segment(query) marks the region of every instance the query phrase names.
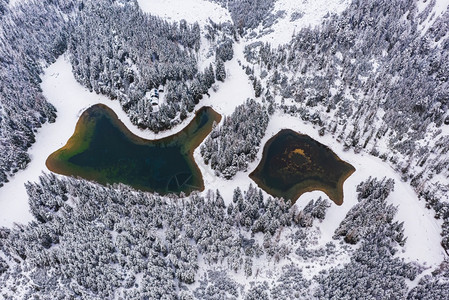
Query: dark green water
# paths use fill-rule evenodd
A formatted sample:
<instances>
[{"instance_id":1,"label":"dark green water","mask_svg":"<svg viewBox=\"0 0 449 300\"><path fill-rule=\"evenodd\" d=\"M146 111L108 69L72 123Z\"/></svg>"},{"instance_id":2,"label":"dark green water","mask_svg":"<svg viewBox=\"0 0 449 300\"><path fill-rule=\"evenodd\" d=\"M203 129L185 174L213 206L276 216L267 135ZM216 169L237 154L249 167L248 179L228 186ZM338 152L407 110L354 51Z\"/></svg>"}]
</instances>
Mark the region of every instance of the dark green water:
<instances>
[{"instance_id":1,"label":"dark green water","mask_svg":"<svg viewBox=\"0 0 449 300\"><path fill-rule=\"evenodd\" d=\"M51 154L47 160L47 165L50 170L64 175L77 176L103 184L123 183L144 191L154 191L162 194L183 192L188 194L194 190L203 190L204 186L201 173L193 159L193 151L212 130L213 122L220 122L221 116L209 107L200 110L190 124L179 133L163 139L151 141L140 138L131 133L111 109L104 105L94 105L85 111L81 116L77 124L75 132L64 147Z\"/></svg>"},{"instance_id":2,"label":"dark green water","mask_svg":"<svg viewBox=\"0 0 449 300\"><path fill-rule=\"evenodd\" d=\"M353 166L343 161L331 150L327 147L306 135L302 135L288 129L284 129L268 141L264 147L262 160L250 177L263 189L274 196L286 199L290 199L294 202L303 193L315 190L320 190L326 193L336 204L341 205L343 202L343 183L355 170Z\"/></svg>"}]
</instances>

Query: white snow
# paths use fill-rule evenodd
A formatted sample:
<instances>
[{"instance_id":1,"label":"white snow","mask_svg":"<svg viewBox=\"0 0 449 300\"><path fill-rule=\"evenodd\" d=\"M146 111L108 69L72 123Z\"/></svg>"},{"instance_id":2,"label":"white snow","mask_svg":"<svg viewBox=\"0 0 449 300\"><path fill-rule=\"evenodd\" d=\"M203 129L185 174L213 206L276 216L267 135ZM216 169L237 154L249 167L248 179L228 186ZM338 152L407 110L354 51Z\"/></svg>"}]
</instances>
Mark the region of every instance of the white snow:
<instances>
[{"instance_id":1,"label":"white snow","mask_svg":"<svg viewBox=\"0 0 449 300\"><path fill-rule=\"evenodd\" d=\"M421 30L421 35L424 35L438 17L442 15L447 9L449 5L449 1L447 0L436 0L435 4L428 16L426 20L421 24L417 27ZM418 1L418 11L421 12L429 5L430 5L432 1L426 0L428 1L420 0L422 1Z\"/></svg>"},{"instance_id":2,"label":"white snow","mask_svg":"<svg viewBox=\"0 0 449 300\"><path fill-rule=\"evenodd\" d=\"M351 0L335 0L331 1L325 0L279 0L275 2L275 6L273 10L273 14L280 12L285 11L284 17L279 19L277 23L270 27L269 29L273 31L258 38L256 38L252 41L258 40L271 43L273 49L282 44L288 43L291 39L293 34L302 28L309 27L319 26L327 14L340 14L350 4ZM295 13L300 13L304 15L300 18L291 22L291 16ZM261 25L255 30L258 34L264 31Z\"/></svg>"},{"instance_id":3,"label":"white snow","mask_svg":"<svg viewBox=\"0 0 449 300\"><path fill-rule=\"evenodd\" d=\"M224 8L215 3L203 0L138 0L137 2L143 11L151 14L156 15L171 21L175 21L179 22L183 19L190 23L198 22L201 26L207 23L209 18L216 23L223 22L231 20L229 12Z\"/></svg>"},{"instance_id":4,"label":"white snow","mask_svg":"<svg viewBox=\"0 0 449 300\"><path fill-rule=\"evenodd\" d=\"M235 109L235 107L245 102L246 99L250 98L254 98L254 91L251 83L244 71L238 63L238 60L244 62L243 53L243 44L234 44L235 57L230 61L225 63L226 73L226 78L224 82L218 84L218 90L216 93L210 92L212 97L202 100L202 105L213 107L217 112L223 115L230 115Z\"/></svg>"},{"instance_id":5,"label":"white snow","mask_svg":"<svg viewBox=\"0 0 449 300\"><path fill-rule=\"evenodd\" d=\"M357 170L344 182L344 201L342 205L338 206L332 203L323 222L320 226L321 234L319 245L323 245L332 240L333 233L347 213L357 202L356 185L372 176L381 179L385 177L395 179L395 188L388 198L391 203L398 206L397 220L404 223L405 234L408 238L405 246L399 256L411 261L416 261L420 263L424 263L428 266L437 266L444 258L443 250L440 245L440 231L441 226L433 217L433 211L426 209L423 202L419 200L416 194L408 184L401 181L400 177L389 165L378 158L365 154L356 154L352 151L344 152L341 146L331 135L319 136L317 128L294 117L276 112L271 118L268 126L266 135L260 144L264 145L268 140L282 129L289 128L308 135L323 144L329 147L342 159L352 164ZM211 169L202 162L199 152L199 148L195 151L194 156L204 177L206 188L219 189L225 200L231 201L233 190L239 185L243 191L250 183L255 184L248 176L256 167L260 161L262 154L262 146L254 163L250 163L247 174L240 172L230 181L216 177ZM298 210L303 208L310 200L320 197L328 198L322 191L314 191L302 195L297 201Z\"/></svg>"},{"instance_id":6,"label":"white snow","mask_svg":"<svg viewBox=\"0 0 449 300\"><path fill-rule=\"evenodd\" d=\"M317 246L321 246L330 241L334 231L352 206L356 204L356 185L370 176L381 178L385 176L395 179L395 189L388 200L400 208L396 218L405 223L405 234L408 238L404 251L398 254L408 260L424 263L428 266L435 266L443 260L444 256L440 243L440 225L433 217L433 212L426 209L410 186L400 180L400 176L386 163L379 159L362 153L344 152L341 145L329 134L322 137L318 135L318 128L304 122L297 118L275 112L269 123L266 136L262 140L261 145L283 128L289 128L308 135L331 148L338 156L354 166L357 170L344 184L344 203L340 207L332 204L327 213L326 218L316 230ZM179 132L193 118L193 114L180 125L173 129L156 135L149 131L140 130L130 122L117 101L113 101L104 96L92 93L77 83L72 74L70 65L64 57L60 57L56 62L47 68L43 77L42 87L44 95L58 110L58 118L54 124L44 124L36 135L36 143L28 150L32 159L26 170L18 172L0 191L0 226L11 226L15 222L25 223L32 219L29 209L24 183L28 181L36 182L41 172L49 172L45 165L45 161L49 154L64 145L73 132L77 121L82 112L93 104L100 103L108 105L134 134L147 139L161 138ZM261 41L268 41L275 46L289 41L294 31L306 26L317 26L327 13L341 13L347 6L350 0L327 1L323 0L307 1L277 0L274 12L283 10L287 13L273 28L273 32L262 37ZM243 54L244 43L255 41L249 40L234 45L235 58L225 64L228 79L223 83L217 83L218 88L217 92L209 91L211 97L202 100L201 106L210 106L224 116L230 115L238 105L242 104L247 98L254 97L252 85L245 73L238 64L238 60L244 61ZM143 11L174 21L184 19L189 22L197 21L203 26L210 17L215 23L230 20L229 13L223 8L216 4L201 0L137 0ZM225 200L230 201L234 189L238 186L245 190L250 183L255 183L247 176L257 165L262 155L262 146L256 160L249 165L248 172L239 172L234 179L229 181L215 176L211 168L203 163L197 147L194 157L203 175L206 189L219 189ZM327 196L323 192L315 191L301 196L295 205L300 209L307 204L309 200ZM253 271L270 266L270 271L277 272L273 262L264 262L260 260L255 262ZM291 13L302 11L304 16L294 22L290 22ZM304 271L308 277L320 270L318 261L312 269ZM248 281L240 272L236 277L241 283ZM347 257L331 263L335 265L346 262ZM440 8L446 2L441 0L435 6ZM261 278L269 278L269 274L260 274ZM206 66L205 57L199 58ZM285 238L283 232L281 239Z\"/></svg>"},{"instance_id":7,"label":"white snow","mask_svg":"<svg viewBox=\"0 0 449 300\"><path fill-rule=\"evenodd\" d=\"M9 6L12 7L16 6L18 3L25 1L26 0L9 0Z\"/></svg>"},{"instance_id":8,"label":"white snow","mask_svg":"<svg viewBox=\"0 0 449 300\"><path fill-rule=\"evenodd\" d=\"M29 211L28 199L24 184L29 181L36 182L43 171L49 172L45 164L47 157L53 152L62 147L73 133L79 117L83 111L94 104L101 103L108 105L128 128L133 133L147 139L159 138L171 135L179 131L194 118L192 113L180 126L157 135L152 132L142 130L133 125L122 109L118 101L113 101L104 96L89 92L76 81L71 72L71 65L63 55L57 61L46 69L41 84L44 96L57 108L57 118L54 124L44 124L38 131L36 135L36 141L29 150L31 161L25 170L18 171L0 190L0 226L11 227L14 222L25 223L34 219Z\"/></svg>"}]
</instances>

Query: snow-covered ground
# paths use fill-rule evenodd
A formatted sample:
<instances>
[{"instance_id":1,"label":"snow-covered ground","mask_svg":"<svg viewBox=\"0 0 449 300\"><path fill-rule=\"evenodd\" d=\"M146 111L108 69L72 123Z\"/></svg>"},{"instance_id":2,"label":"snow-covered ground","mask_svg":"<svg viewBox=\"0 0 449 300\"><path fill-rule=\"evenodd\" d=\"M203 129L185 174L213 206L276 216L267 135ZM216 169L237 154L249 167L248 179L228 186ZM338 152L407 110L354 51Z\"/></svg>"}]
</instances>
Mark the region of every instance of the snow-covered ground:
<instances>
[{"instance_id":1,"label":"snow-covered ground","mask_svg":"<svg viewBox=\"0 0 449 300\"><path fill-rule=\"evenodd\" d=\"M254 38L253 41L258 41L269 42L272 46L273 49L282 44L288 43L291 39L293 34L301 29L309 26L312 27L320 25L325 16L331 14L339 14L350 4L351 0L336 0L332 1L324 0L279 0L275 2L273 13L274 15L283 13L283 17L279 18L275 24L269 28L270 33ZM255 29L255 31L258 35L262 33L264 29L262 25Z\"/></svg>"},{"instance_id":2,"label":"snow-covered ground","mask_svg":"<svg viewBox=\"0 0 449 300\"><path fill-rule=\"evenodd\" d=\"M43 93L47 100L57 108L57 118L54 124L45 123L38 131L36 135L36 141L29 150L31 161L25 170L18 171L0 190L0 226L10 227L14 222L25 223L33 219L29 211L28 198L24 185L28 181L33 182L37 181L42 172L49 172L45 164L47 157L53 152L62 147L73 133L78 119L82 112L94 104L101 103L108 105L117 114L119 118L134 134L147 139L155 139L171 135L179 131L193 119L194 113L180 125L173 129L157 135L150 131L144 131L133 125L121 107L118 101L113 101L105 96L92 93L78 83L72 75L70 62L62 55L56 62L48 67L42 77L42 86Z\"/></svg>"},{"instance_id":3,"label":"snow-covered ground","mask_svg":"<svg viewBox=\"0 0 449 300\"><path fill-rule=\"evenodd\" d=\"M282 128L289 128L308 135L331 148L338 156L354 166L357 170L344 184L344 202L342 206L331 205L325 219L319 226L317 238L318 245L322 245L331 240L334 231L350 209L356 202L356 185L370 176L382 178L386 176L395 179L395 189L388 199L400 208L396 219L404 221L405 233L408 239L403 251L399 256L431 266L435 266L443 260L444 256L440 243L440 233L441 227L433 217L432 211L425 209L424 205L407 183L403 183L400 178L387 163L369 155L343 151L341 145L329 134L322 137L318 135L318 128L299 119L276 112L271 118L266 135L262 141L262 145ZM57 61L46 69L41 86L46 99L58 109L58 117L55 123L43 125L36 135L36 142L29 151L32 160L26 170L18 172L0 191L0 226L10 226L15 222L25 223L32 219L29 209L24 183L28 181L36 182L43 171L49 172L45 165L45 161L49 154L64 145L73 132L77 121L82 112L93 104L100 103L108 105L134 134L147 139L161 138L178 132L192 119L192 115L180 125L169 131L156 135L149 131L140 130L130 122L117 101L113 101L104 96L92 93L77 83L72 74L70 65L65 57L60 57ZM275 31L261 38L275 44L287 43L293 32L301 27L318 25L327 12L341 12L350 0L338 0L329 2L322 0L304 1L279 0L276 4L275 10L286 10L286 16L273 27ZM210 91L211 97L202 100L201 106L210 106L224 116L229 115L248 98L254 97L252 85L245 73L239 65L238 60L244 61L243 56L244 41L234 46L235 58L225 64L228 79L223 83L218 83L217 93ZM229 13L218 5L200 0L137 0L144 11L172 20L199 21L204 25L209 17L216 22L230 20ZM199 153L199 147L194 153L195 159L203 175L206 189L219 189L225 200L230 201L234 189L239 186L244 190L253 181L247 176L257 165L262 155L262 146L256 160L249 165L248 172L240 172L230 181L216 177L211 169L203 163ZM301 208L307 204L309 200L327 196L322 191L303 194L298 200L296 205ZM294 22L290 22L291 13L300 11L304 13L303 17ZM262 269L274 262L255 261L255 266ZM306 271L310 277L320 267Z\"/></svg>"},{"instance_id":4,"label":"snow-covered ground","mask_svg":"<svg viewBox=\"0 0 449 300\"><path fill-rule=\"evenodd\" d=\"M400 177L389 165L378 158L365 154L356 154L352 151L344 152L342 146L331 135L319 136L317 128L310 124L305 123L300 119L276 112L272 117L269 123L266 134L261 143L263 145L282 129L289 128L308 135L323 144L331 148L339 157L353 165L357 170L346 181L344 185L344 203L340 206L333 204L329 209L323 222L320 226L321 236L319 244L323 245L331 240L335 230L343 219L351 207L357 203L356 185L372 176L380 178L386 177L395 179L395 188L388 199L399 208L396 219L404 222L405 234L408 238L407 242L399 256L411 261L415 261L431 266L437 266L444 258L444 252L440 245L440 231L441 225L434 219L432 210L426 209L424 203L418 199L417 195L409 185L401 181ZM256 167L260 161L262 154L262 146L256 160L250 164L247 173L239 172L232 181L226 180L215 176L209 166L204 165L199 152L199 148L195 151L194 156L204 177L206 189L219 189L225 200L230 200L234 189L239 186L244 190L250 183L255 184L248 176ZM322 191L314 191L302 195L295 204L301 209L311 200L319 197L328 198Z\"/></svg>"},{"instance_id":5,"label":"snow-covered ground","mask_svg":"<svg viewBox=\"0 0 449 300\"><path fill-rule=\"evenodd\" d=\"M9 4L11 8L12 7L16 5L17 5L17 3L23 2L27 0L9 0Z\"/></svg>"},{"instance_id":6,"label":"snow-covered ground","mask_svg":"<svg viewBox=\"0 0 449 300\"><path fill-rule=\"evenodd\" d=\"M435 4L427 18L423 23L418 26L419 30L421 30L421 34L424 35L438 17L442 15L447 9L449 5L449 1L447 0L435 0ZM431 5L432 1L423 0L419 0L417 4L418 4L418 11L421 12L429 5Z\"/></svg>"},{"instance_id":7,"label":"snow-covered ground","mask_svg":"<svg viewBox=\"0 0 449 300\"><path fill-rule=\"evenodd\" d=\"M168 20L178 22L183 19L191 23L198 22L201 26L207 23L209 19L217 23L231 20L229 12L224 8L215 3L203 0L138 0L137 2L143 11L151 14L156 15Z\"/></svg>"}]
</instances>

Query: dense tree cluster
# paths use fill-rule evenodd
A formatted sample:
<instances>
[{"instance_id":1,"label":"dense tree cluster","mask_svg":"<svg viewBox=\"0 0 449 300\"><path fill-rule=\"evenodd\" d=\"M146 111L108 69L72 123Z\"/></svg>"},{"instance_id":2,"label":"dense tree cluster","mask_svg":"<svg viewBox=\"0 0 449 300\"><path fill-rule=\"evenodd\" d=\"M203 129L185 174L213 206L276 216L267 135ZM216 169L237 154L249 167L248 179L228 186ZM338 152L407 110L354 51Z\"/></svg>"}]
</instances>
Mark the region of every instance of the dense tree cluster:
<instances>
[{"instance_id":1,"label":"dense tree cluster","mask_svg":"<svg viewBox=\"0 0 449 300\"><path fill-rule=\"evenodd\" d=\"M449 289L449 263L446 259L446 261L442 262L439 268L430 275L426 275L421 278L417 286L410 291L406 299L420 299L424 300L439 299L444 299L448 296L447 292Z\"/></svg>"},{"instance_id":2,"label":"dense tree cluster","mask_svg":"<svg viewBox=\"0 0 449 300\"><path fill-rule=\"evenodd\" d=\"M48 121L53 122L55 118L55 108L50 104L46 102L40 88L40 76L45 66L53 62L66 48L67 28L73 12L77 10L77 1L37 1L32 0L17 3L13 9L8 9L8 1L0 1L0 80L1 84L0 93L0 187L8 180L8 176L26 167L30 160L27 150L35 140L35 130Z\"/></svg>"},{"instance_id":3,"label":"dense tree cluster","mask_svg":"<svg viewBox=\"0 0 449 300\"><path fill-rule=\"evenodd\" d=\"M365 235L371 233L371 230L379 230L376 228L382 224L388 224L392 223L393 218L397 210L392 204L386 205L386 199L390 192L394 190L394 180L390 179L379 182L375 179L370 179L357 187L359 203L352 207L335 232L336 236L343 236L346 243L356 244ZM405 242L402 231L403 223L399 224L396 222L390 226L397 228L396 233L391 237L397 242L401 244ZM368 216L362 212L368 210L372 212Z\"/></svg>"},{"instance_id":4,"label":"dense tree cluster","mask_svg":"<svg viewBox=\"0 0 449 300\"><path fill-rule=\"evenodd\" d=\"M221 58L217 57L215 62L216 68L216 79L219 81L224 82L224 81L226 78L226 72L223 60Z\"/></svg>"},{"instance_id":5,"label":"dense tree cluster","mask_svg":"<svg viewBox=\"0 0 449 300\"><path fill-rule=\"evenodd\" d=\"M0 0L0 20L2 17L6 12L8 10L9 0Z\"/></svg>"},{"instance_id":6,"label":"dense tree cluster","mask_svg":"<svg viewBox=\"0 0 449 300\"><path fill-rule=\"evenodd\" d=\"M226 41L230 36L234 40L238 40L236 30L232 22L227 21L225 22L215 23L213 20L209 19L207 24L205 24L204 28L206 33L205 34L206 39L212 42L217 42L216 47L221 43Z\"/></svg>"},{"instance_id":7,"label":"dense tree cluster","mask_svg":"<svg viewBox=\"0 0 449 300\"><path fill-rule=\"evenodd\" d=\"M394 181L390 179L379 180L371 178L357 186L359 203L351 209L335 232L335 238L342 236L347 243L361 243L351 258L350 262L341 268L333 268L329 271L322 272L317 278L320 286L314 293L315 297L322 299L342 298L349 299L382 299L386 298L397 299L404 299L408 291L406 279L413 280L423 269L414 263L407 263L393 255L397 252L397 246L405 243L402 225L392 220L396 212L396 208L386 203L386 199L394 186Z\"/></svg>"},{"instance_id":8,"label":"dense tree cluster","mask_svg":"<svg viewBox=\"0 0 449 300\"><path fill-rule=\"evenodd\" d=\"M309 289L311 282L303 277L302 270L293 264L283 266L283 271L282 275L278 278L277 283L270 291L271 299L287 300L300 299L311 299L310 291Z\"/></svg>"},{"instance_id":9,"label":"dense tree cluster","mask_svg":"<svg viewBox=\"0 0 449 300\"><path fill-rule=\"evenodd\" d=\"M0 275L4 273L8 270L9 266L8 265L3 258L0 257Z\"/></svg>"},{"instance_id":10,"label":"dense tree cluster","mask_svg":"<svg viewBox=\"0 0 449 300\"><path fill-rule=\"evenodd\" d=\"M359 202L349 213L336 231L336 238L359 244L346 265L325 270L310 280L303 277L303 270L293 264L286 264L275 280L268 282L256 280L260 271L254 262L264 258L276 264L295 255L305 261L338 256L335 243L330 242L318 249L313 247L309 235L312 225L300 223L305 214L318 221L324 217L329 201L321 199L308 203L302 211L280 199L265 198L260 190L251 186L243 193L238 187L228 205L218 191L208 191L204 196L194 193L188 198L166 197L135 191L123 185L107 187L71 178L60 179L53 175L43 175L39 183L27 185L31 208L36 220L26 225L17 225L10 229L0 228L0 294L7 300L21 295L55 299L67 297L79 297L86 299L139 298L156 299L301 299L341 297L373 298L391 295L403 299L407 294L406 278L412 280L422 271L419 266L405 262L394 256L403 239L402 225L392 221L396 209L384 201L394 185L391 180L369 179L358 186ZM436 296L444 290L446 282L435 280L448 272L443 265L439 273L424 277L409 296L430 295L425 289L429 286L437 286ZM249 286L231 277L237 272L254 281ZM356 229L357 240L348 238L347 228ZM287 239L279 238L285 230L293 234ZM291 247L298 247L295 253L290 252ZM208 267L203 270L200 261Z\"/></svg>"},{"instance_id":11,"label":"dense tree cluster","mask_svg":"<svg viewBox=\"0 0 449 300\"><path fill-rule=\"evenodd\" d=\"M218 45L216 51L216 57L221 59L223 62L228 61L232 59L234 54L233 49L233 41L230 37L225 37Z\"/></svg>"},{"instance_id":12,"label":"dense tree cluster","mask_svg":"<svg viewBox=\"0 0 449 300\"><path fill-rule=\"evenodd\" d=\"M308 203L300 213L295 217L295 221L303 227L312 227L314 219L323 220L325 219L326 211L330 206L330 204L327 199L322 199L324 198L319 197L316 201L312 200Z\"/></svg>"},{"instance_id":13,"label":"dense tree cluster","mask_svg":"<svg viewBox=\"0 0 449 300\"><path fill-rule=\"evenodd\" d=\"M319 104L331 110L338 109L342 118L360 119L358 131L351 134L351 142L358 137L356 144L363 145L362 135L367 135L365 127L372 125L377 109L381 108L388 112L383 115L384 124L397 133L393 136L392 145L404 152L412 150L399 143L405 134L413 141L422 137L429 123L434 122L440 127L443 123L448 106L445 92L447 85L444 62L449 54L446 48L449 39L442 39L447 29L443 24L449 17L449 13L442 16L422 38L418 25L427 15L418 15L414 0L393 2L377 1L372 2L356 1L340 16L334 16L315 29L305 28L298 32L290 44L272 50L269 44L262 44L258 49L256 57L261 59L263 66L270 70L274 68L279 71L286 68L304 76L285 77L275 71L270 82L279 85L283 88L293 89L290 97L314 107ZM349 97L352 112L340 104ZM330 91L331 86L337 88L339 93L331 96ZM398 22L398 17L408 15L403 21ZM432 46L432 41L439 43L440 47ZM399 111L402 116L398 118ZM390 80L396 76L396 80Z\"/></svg>"},{"instance_id":14,"label":"dense tree cluster","mask_svg":"<svg viewBox=\"0 0 449 300\"><path fill-rule=\"evenodd\" d=\"M282 200L270 198L264 199L260 190L251 186L243 194L239 188L235 190L232 204L226 206L219 192L208 192L205 197L194 194L187 198L166 198L133 190L125 186L105 187L74 179L60 179L53 174L40 177L40 183L27 185L31 209L36 220L27 225L18 225L10 230L2 229L0 233L0 257L8 258L9 264L0 259L0 293L8 298L18 285L28 295L56 298L64 296L107 299L115 297L156 299L176 298L184 286L196 282L199 257L208 265L220 265L230 272L237 272L243 268L246 276L251 276L253 271L252 260L264 255L278 261L289 254L288 248L276 238L283 227L294 226L296 210ZM231 280L225 280L226 276L220 273L208 273L206 279L200 279L200 286L193 294L200 298L216 289L231 295L239 295ZM253 237L257 233L264 234L263 240L256 241ZM21 272L29 272L30 277ZM281 280L284 285L289 281Z\"/></svg>"},{"instance_id":15,"label":"dense tree cluster","mask_svg":"<svg viewBox=\"0 0 449 300\"><path fill-rule=\"evenodd\" d=\"M391 147L404 154L417 152L416 141L424 136L428 125L432 122L441 127L445 119L448 105L445 93L447 86L444 63L448 54L446 45L448 40L444 40L442 34L447 29L442 24L448 19L449 13L440 17L422 38L418 25L428 16L423 13L418 15L413 1L406 2L402 1L385 3L354 1L348 10L340 16L334 16L324 23L322 27L313 30L306 28L297 33L291 43L273 51L268 43L258 48L257 56L268 70L275 68L279 70L288 69L302 75L289 78L275 71L269 82L278 85L282 91L289 90L287 96L312 107L320 105L330 111L337 109L336 120L330 120L329 126L338 124L341 118L354 120L354 126L347 126L342 138L352 146L366 147L366 140L383 137L388 130L393 131L390 140ZM373 131L372 125L380 109L386 112L382 117L384 123ZM397 19L404 15L408 16L402 21L397 23ZM331 87L338 89L334 95L330 94ZM396 80L389 80L395 76Z\"/></svg>"},{"instance_id":16,"label":"dense tree cluster","mask_svg":"<svg viewBox=\"0 0 449 300\"><path fill-rule=\"evenodd\" d=\"M224 271L207 271L205 278L200 280L200 285L193 293L196 299L203 299L207 300L216 299L238 299L239 294L238 289L238 285L236 282L229 278L228 274Z\"/></svg>"},{"instance_id":17,"label":"dense tree cluster","mask_svg":"<svg viewBox=\"0 0 449 300\"><path fill-rule=\"evenodd\" d=\"M157 132L170 128L188 113L193 111L194 107L214 82L214 72L211 64L203 73L198 71L196 58L200 45L200 28L198 24L189 25L183 20L179 23L169 23L159 18L143 13L134 1L124 4L110 0L86 4L74 23L73 32L70 36L68 45L75 78L92 91L104 94L113 99L118 99L134 124ZM152 101L145 94L164 85L165 98L161 100L157 111L153 109ZM232 58L232 39L227 39L217 47L217 57Z\"/></svg>"},{"instance_id":18,"label":"dense tree cluster","mask_svg":"<svg viewBox=\"0 0 449 300\"><path fill-rule=\"evenodd\" d=\"M201 147L201 154L206 164L210 164L211 168L215 170L217 175L220 175L228 179L232 178L238 171L246 171L249 162L254 161L258 151L261 140L265 133L268 123L268 114L264 106L263 106L251 99L244 104L238 106L231 116L224 118L222 125L215 128L205 142Z\"/></svg>"},{"instance_id":19,"label":"dense tree cluster","mask_svg":"<svg viewBox=\"0 0 449 300\"><path fill-rule=\"evenodd\" d=\"M252 29L258 26L262 22L268 18L272 14L270 13L274 5L275 0L209 0L212 2L216 2L220 4L229 10L235 26L240 34L245 33L248 29Z\"/></svg>"}]
</instances>

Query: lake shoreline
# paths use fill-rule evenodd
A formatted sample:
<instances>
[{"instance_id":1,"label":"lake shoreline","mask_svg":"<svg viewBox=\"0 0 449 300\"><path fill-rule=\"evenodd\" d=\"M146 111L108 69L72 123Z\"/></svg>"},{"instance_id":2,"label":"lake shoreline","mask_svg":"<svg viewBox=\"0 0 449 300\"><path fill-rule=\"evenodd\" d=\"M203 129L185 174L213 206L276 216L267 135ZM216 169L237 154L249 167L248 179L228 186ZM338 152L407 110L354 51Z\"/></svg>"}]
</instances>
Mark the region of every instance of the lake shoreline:
<instances>
[{"instance_id":1,"label":"lake shoreline","mask_svg":"<svg viewBox=\"0 0 449 300\"><path fill-rule=\"evenodd\" d=\"M307 135L301 134L289 129L283 129L268 140L264 146L260 163L249 176L260 188L273 196L291 200L293 205L303 193L315 191L323 191L333 202L339 206L343 204L343 184L356 170L353 166L339 158L330 148L313 139ZM305 148L315 147L317 152L326 152L327 156L333 159L331 167L340 167L341 171L337 174L333 174L332 178L338 177L338 179L333 181L333 184L329 184L324 178L320 181L318 177L330 173L320 169L324 167L316 162L311 162L311 158L317 158L318 155L309 153L305 155L304 150L295 144L294 150L287 153L289 149L289 145L274 145L284 138L293 137L299 139L294 142L298 143L303 140L308 140L309 144L304 144ZM273 166L279 164L280 158L285 165L287 171L296 171L296 174L289 174L298 178L297 183L290 177L286 180L288 183L279 183L286 174L279 176L281 172L278 166ZM273 151L273 147L285 147L282 154L276 153L282 158L270 157ZM294 154L301 156L301 168L298 164L298 159L295 160ZM305 175L304 166L309 170L310 176ZM331 170L335 172L339 170Z\"/></svg>"},{"instance_id":2,"label":"lake shoreline","mask_svg":"<svg viewBox=\"0 0 449 300\"><path fill-rule=\"evenodd\" d=\"M139 137L130 131L113 110L103 104L98 104L90 107L81 115L75 127L75 131L64 146L51 154L46 161L47 168L53 172L67 176L79 177L105 185L121 183L129 185L139 190L147 192L156 192L161 194L180 193L189 194L194 191L203 191L205 187L201 172L193 157L194 151L212 130L213 124L220 122L222 116L209 107L204 107L197 111L192 121L178 133L156 140L150 140ZM119 142L116 146L123 151L111 154L115 150L108 146L109 139L114 140L116 134L111 134L106 138L102 136L104 131L97 128L99 120L106 123L108 131L119 133ZM104 161L102 165L85 153L92 153L93 144L98 151L103 151L105 155L118 158L124 163L112 160L109 166ZM174 171L172 175L168 174L164 177L158 178L161 167L162 164L178 163L180 170L176 171L176 165L167 172ZM174 163L170 162L171 156L159 160L153 156L164 152L174 155ZM130 147L136 150L139 155L130 153L128 157L123 158L123 152L127 152ZM95 145L94 136L105 140L104 145ZM143 179L133 173L132 166L143 175ZM100 155L97 159L101 161L106 159ZM124 144L129 143L129 147L124 146ZM126 174L131 174L130 179ZM142 151L148 151L143 155Z\"/></svg>"}]
</instances>

